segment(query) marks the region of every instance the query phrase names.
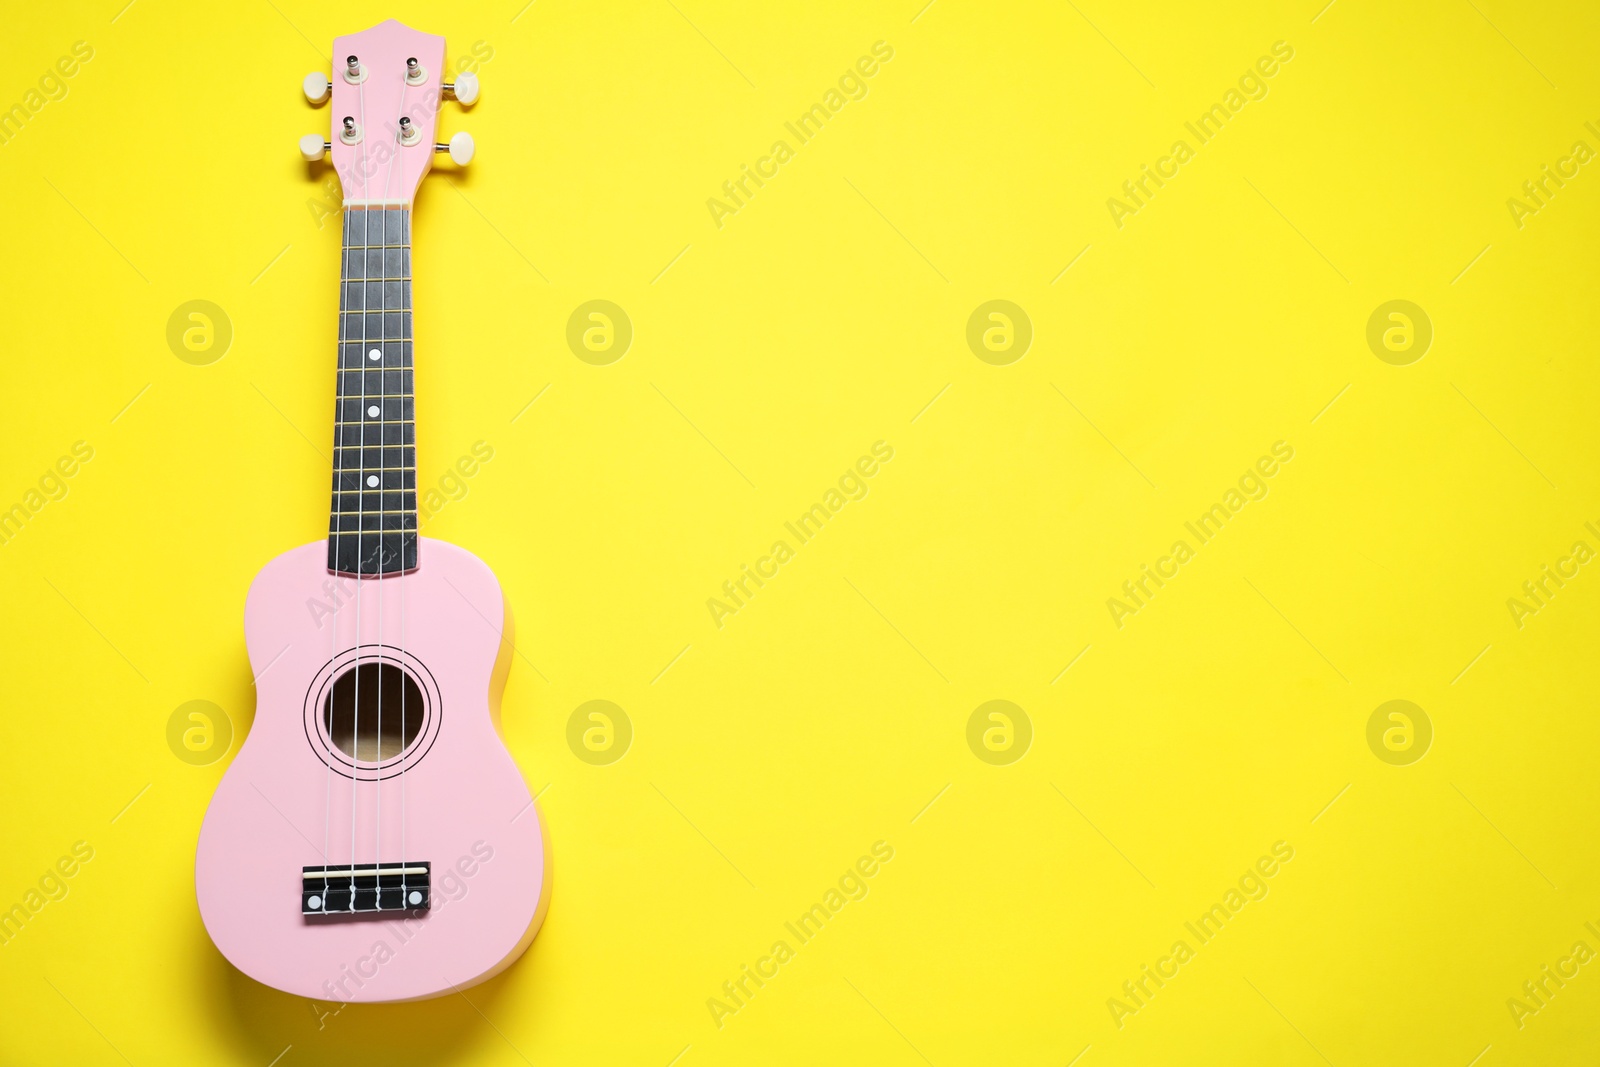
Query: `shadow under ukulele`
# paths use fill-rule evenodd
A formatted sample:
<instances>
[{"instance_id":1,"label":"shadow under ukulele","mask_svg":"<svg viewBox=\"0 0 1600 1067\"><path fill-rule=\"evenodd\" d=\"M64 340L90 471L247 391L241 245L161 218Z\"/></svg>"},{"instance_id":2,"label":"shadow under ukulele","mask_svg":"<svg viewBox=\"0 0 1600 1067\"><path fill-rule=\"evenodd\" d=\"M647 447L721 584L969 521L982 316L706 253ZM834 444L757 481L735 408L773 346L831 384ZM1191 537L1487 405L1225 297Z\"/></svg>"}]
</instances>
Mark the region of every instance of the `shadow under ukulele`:
<instances>
[{"instance_id":1,"label":"shadow under ukulele","mask_svg":"<svg viewBox=\"0 0 1600 1067\"><path fill-rule=\"evenodd\" d=\"M482 1048L466 1037L488 1029L485 1020L498 1018L509 982L526 969L514 969L458 995L401 1004L364 1004L304 998L272 989L247 977L214 952L200 952L206 936L198 929L195 958L205 959L204 972L195 978L201 1000L199 1023L220 1046L216 1061L267 1064L293 1046L280 1066L325 1064L340 1067L374 1057L389 1063L425 1063L439 1067L456 1067L482 1061ZM545 1020L537 999L521 999L518 1008L519 1027L540 1028ZM534 960L540 951L537 939L525 956Z\"/></svg>"}]
</instances>

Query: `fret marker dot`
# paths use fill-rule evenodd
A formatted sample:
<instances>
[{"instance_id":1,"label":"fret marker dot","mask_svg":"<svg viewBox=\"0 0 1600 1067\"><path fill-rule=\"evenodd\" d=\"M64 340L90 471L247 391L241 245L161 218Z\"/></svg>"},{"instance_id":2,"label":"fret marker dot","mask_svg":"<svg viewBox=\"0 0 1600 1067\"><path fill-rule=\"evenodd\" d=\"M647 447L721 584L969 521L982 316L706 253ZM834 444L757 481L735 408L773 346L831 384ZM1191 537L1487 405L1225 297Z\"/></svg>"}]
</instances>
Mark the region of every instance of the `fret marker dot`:
<instances>
[{"instance_id":1,"label":"fret marker dot","mask_svg":"<svg viewBox=\"0 0 1600 1067\"><path fill-rule=\"evenodd\" d=\"M368 407L367 411L368 417L376 417L379 415L380 411L379 407L375 405Z\"/></svg>"},{"instance_id":2,"label":"fret marker dot","mask_svg":"<svg viewBox=\"0 0 1600 1067\"><path fill-rule=\"evenodd\" d=\"M379 477L376 475L369 475L366 480L367 486L373 488L377 487L379 483Z\"/></svg>"},{"instance_id":3,"label":"fret marker dot","mask_svg":"<svg viewBox=\"0 0 1600 1067\"><path fill-rule=\"evenodd\" d=\"M412 890L408 897L408 902L413 905L420 905L422 901L422 895L420 891Z\"/></svg>"},{"instance_id":4,"label":"fret marker dot","mask_svg":"<svg viewBox=\"0 0 1600 1067\"><path fill-rule=\"evenodd\" d=\"M382 355L381 350L375 349L369 351L368 356L369 360L374 362L380 360Z\"/></svg>"},{"instance_id":5,"label":"fret marker dot","mask_svg":"<svg viewBox=\"0 0 1600 1067\"><path fill-rule=\"evenodd\" d=\"M320 910L322 901L319 896L314 895L308 899L309 908L312 910Z\"/></svg>"}]
</instances>

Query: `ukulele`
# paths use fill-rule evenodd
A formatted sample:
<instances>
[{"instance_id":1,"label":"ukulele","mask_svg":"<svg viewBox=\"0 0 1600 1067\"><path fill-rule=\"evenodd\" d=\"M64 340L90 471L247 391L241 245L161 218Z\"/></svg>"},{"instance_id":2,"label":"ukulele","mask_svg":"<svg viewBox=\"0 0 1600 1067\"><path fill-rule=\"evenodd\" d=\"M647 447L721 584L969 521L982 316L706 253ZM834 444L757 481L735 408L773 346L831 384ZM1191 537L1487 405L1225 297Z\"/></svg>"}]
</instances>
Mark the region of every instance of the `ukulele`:
<instances>
[{"instance_id":1,"label":"ukulele","mask_svg":"<svg viewBox=\"0 0 1600 1067\"><path fill-rule=\"evenodd\" d=\"M472 157L471 137L458 132L448 146L434 144L437 112L446 94L467 105L478 95L471 73L445 84L445 41L391 21L334 41L337 76L308 75L304 89L314 104L332 95L333 138L311 135L300 143L308 161L330 152L344 195L332 501L328 538L289 551L268 563L250 586L245 608L245 636L257 690L256 721L208 805L196 852L196 892L203 923L216 946L235 967L260 983L297 995L336 1002L400 1001L443 995L484 981L507 967L527 948L542 923L549 896L549 843L529 789L499 734L499 706L512 650L510 613L491 569L464 549L418 534L411 287L412 199L438 148L463 165Z\"/></svg>"}]
</instances>

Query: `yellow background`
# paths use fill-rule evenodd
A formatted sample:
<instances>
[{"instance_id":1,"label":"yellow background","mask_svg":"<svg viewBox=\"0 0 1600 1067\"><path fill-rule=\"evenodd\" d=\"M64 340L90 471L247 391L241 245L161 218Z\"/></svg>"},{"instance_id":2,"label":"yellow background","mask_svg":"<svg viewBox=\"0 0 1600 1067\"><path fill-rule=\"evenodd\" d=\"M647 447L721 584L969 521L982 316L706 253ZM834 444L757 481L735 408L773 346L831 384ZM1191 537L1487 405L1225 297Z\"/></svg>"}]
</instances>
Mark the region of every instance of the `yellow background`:
<instances>
[{"instance_id":1,"label":"yellow background","mask_svg":"<svg viewBox=\"0 0 1600 1067\"><path fill-rule=\"evenodd\" d=\"M617 1063L1440 1064L1569 1064L1600 1055L1600 968L1590 963L1519 1029L1505 1003L1600 923L1594 699L1600 576L1590 564L1519 630L1505 603L1598 524L1594 256L1600 185L1591 163L1519 230L1505 203L1600 121L1592 8L1482 0L1268 4L735 4L690 0L366 5L257 0L228 4L33 4L8 16L0 104L15 102L79 39L96 54L0 153L6 240L0 508L12 505L79 439L96 455L0 552L0 637L9 679L0 906L10 907L79 839L96 855L0 954L4 1063ZM184 701L215 701L242 737L255 713L240 612L253 573L324 528L339 230L310 209L330 171L301 164L294 139L329 126L298 91L333 39L391 16L447 38L451 58L491 46L478 107L445 106L440 132L473 131L480 151L468 173L430 175L416 204L420 471L427 484L481 439L496 455L424 530L478 553L501 578L519 622L504 723L554 836L555 892L546 927L523 961L464 999L335 1010L267 990L235 974L206 940L192 895L193 842L224 761L194 768L167 749L166 720ZM879 439L896 449L871 486L719 630L705 604ZM1296 457L1140 614L1114 625L1105 603L1280 439ZM896 854L825 930L719 1030L705 1005L879 839ZM705 204L880 39L896 50L855 100L719 230ZM1105 205L1280 39L1296 52L1254 101L1119 230ZM1296 853L1254 901L1119 1030L1107 1003L1280 839ZM623 706L636 736L619 763L591 767L566 747L567 716L591 698ZM1025 308L1036 336L1020 362L992 367L967 348L967 317L990 298ZM589 366L564 341L571 311L597 297L627 310L635 340L619 363ZM1392 767L1367 748L1367 718L1391 698L1423 707L1436 735L1420 763ZM1425 308L1436 334L1424 359L1397 368L1367 348L1367 317L1392 298ZM189 366L165 342L168 316L194 298L225 308L235 337L220 362ZM1021 761L993 767L967 747L967 717L995 698L1025 708L1035 736Z\"/></svg>"}]
</instances>

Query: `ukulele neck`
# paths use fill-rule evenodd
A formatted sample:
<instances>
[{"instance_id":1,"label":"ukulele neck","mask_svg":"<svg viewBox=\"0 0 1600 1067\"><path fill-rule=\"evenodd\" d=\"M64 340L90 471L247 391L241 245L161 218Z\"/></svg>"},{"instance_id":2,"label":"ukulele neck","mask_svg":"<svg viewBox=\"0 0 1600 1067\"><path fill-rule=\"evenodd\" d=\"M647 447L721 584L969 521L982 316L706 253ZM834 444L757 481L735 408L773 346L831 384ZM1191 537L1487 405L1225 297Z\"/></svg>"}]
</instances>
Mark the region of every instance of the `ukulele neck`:
<instances>
[{"instance_id":1,"label":"ukulele neck","mask_svg":"<svg viewBox=\"0 0 1600 1067\"><path fill-rule=\"evenodd\" d=\"M328 567L333 573L369 578L410 572L418 566L411 275L411 213L409 205L346 202L341 269L339 349Z\"/></svg>"}]
</instances>

